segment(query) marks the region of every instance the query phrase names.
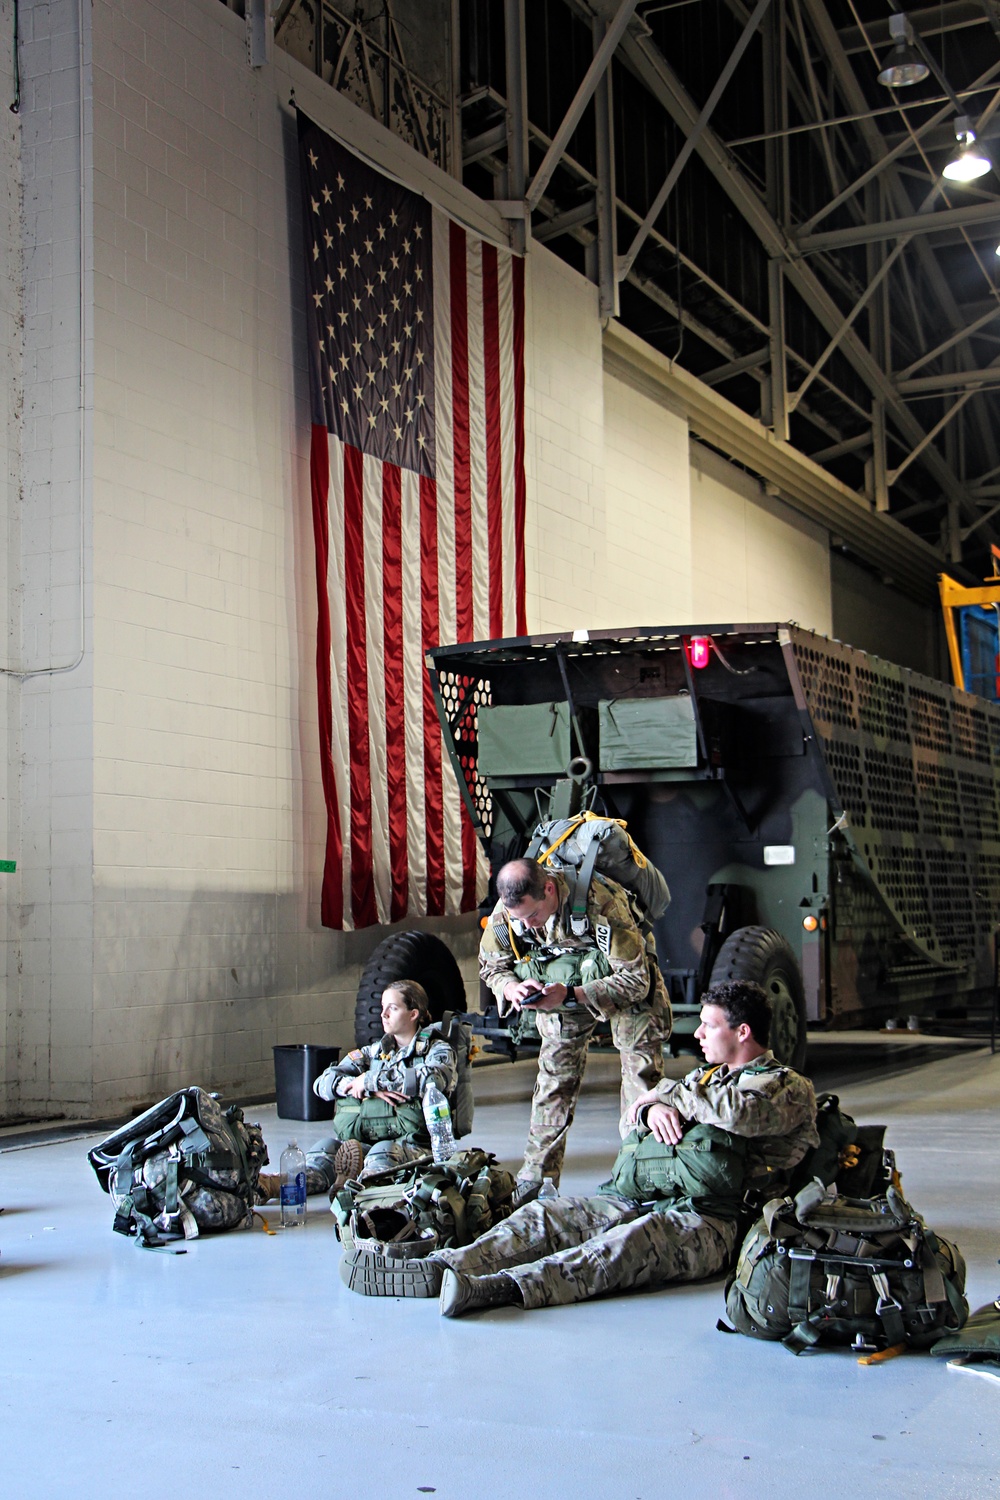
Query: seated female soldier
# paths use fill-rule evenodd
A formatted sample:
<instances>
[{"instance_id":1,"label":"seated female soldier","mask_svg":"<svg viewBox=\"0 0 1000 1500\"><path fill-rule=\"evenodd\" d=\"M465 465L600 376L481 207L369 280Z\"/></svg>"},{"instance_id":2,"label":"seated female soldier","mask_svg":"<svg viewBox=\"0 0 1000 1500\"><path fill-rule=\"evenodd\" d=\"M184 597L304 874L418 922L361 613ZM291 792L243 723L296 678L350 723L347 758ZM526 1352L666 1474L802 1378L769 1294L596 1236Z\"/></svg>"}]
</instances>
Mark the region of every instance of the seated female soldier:
<instances>
[{"instance_id":1,"label":"seated female soldier","mask_svg":"<svg viewBox=\"0 0 1000 1500\"><path fill-rule=\"evenodd\" d=\"M382 993L381 1019L385 1034L379 1041L354 1050L318 1077L312 1086L318 1097L336 1101L331 1137L316 1143L307 1154L307 1193L339 1189L343 1182L357 1176L371 1147L378 1146L367 1161L368 1172L409 1160L431 1149L421 1102L426 1091L433 1083L450 1099L457 1083L456 1053L432 1023L428 998L422 986L412 980L396 981ZM277 1195L281 1183L278 1174L260 1174L258 1202Z\"/></svg>"}]
</instances>

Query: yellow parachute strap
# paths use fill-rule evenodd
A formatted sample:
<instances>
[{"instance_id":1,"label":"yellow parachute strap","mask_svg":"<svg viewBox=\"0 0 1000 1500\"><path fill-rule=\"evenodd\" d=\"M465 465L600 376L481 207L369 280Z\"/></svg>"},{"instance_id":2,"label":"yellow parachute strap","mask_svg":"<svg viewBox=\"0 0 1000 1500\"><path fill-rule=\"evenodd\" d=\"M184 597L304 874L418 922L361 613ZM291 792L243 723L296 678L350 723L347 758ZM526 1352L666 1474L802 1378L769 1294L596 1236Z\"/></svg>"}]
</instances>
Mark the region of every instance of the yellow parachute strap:
<instances>
[{"instance_id":1,"label":"yellow parachute strap","mask_svg":"<svg viewBox=\"0 0 1000 1500\"><path fill-rule=\"evenodd\" d=\"M518 951L515 943L513 930L509 915L504 907L504 917L506 922L509 940L515 960L521 961L522 957Z\"/></svg>"},{"instance_id":2,"label":"yellow parachute strap","mask_svg":"<svg viewBox=\"0 0 1000 1500\"><path fill-rule=\"evenodd\" d=\"M627 822L621 819L610 819L589 810L576 817L539 859L539 864L546 864L558 847L576 831L584 821L598 821L615 823L625 832L633 859L639 869L645 868L648 862L645 856L627 832Z\"/></svg>"},{"instance_id":3,"label":"yellow parachute strap","mask_svg":"<svg viewBox=\"0 0 1000 1500\"><path fill-rule=\"evenodd\" d=\"M593 816L590 814L585 814L573 820L570 825L540 857L539 863L544 864L548 862L551 856L559 846L577 830L586 817Z\"/></svg>"},{"instance_id":4,"label":"yellow parachute strap","mask_svg":"<svg viewBox=\"0 0 1000 1500\"><path fill-rule=\"evenodd\" d=\"M721 1064L717 1064L709 1067L702 1073L699 1079L699 1085L707 1083L713 1074L717 1071Z\"/></svg>"},{"instance_id":5,"label":"yellow parachute strap","mask_svg":"<svg viewBox=\"0 0 1000 1500\"><path fill-rule=\"evenodd\" d=\"M626 821L621 819L608 819L587 810L583 815L584 820L605 821L616 823L626 834L633 859L638 868L645 868L648 862L646 857L628 834Z\"/></svg>"}]
</instances>

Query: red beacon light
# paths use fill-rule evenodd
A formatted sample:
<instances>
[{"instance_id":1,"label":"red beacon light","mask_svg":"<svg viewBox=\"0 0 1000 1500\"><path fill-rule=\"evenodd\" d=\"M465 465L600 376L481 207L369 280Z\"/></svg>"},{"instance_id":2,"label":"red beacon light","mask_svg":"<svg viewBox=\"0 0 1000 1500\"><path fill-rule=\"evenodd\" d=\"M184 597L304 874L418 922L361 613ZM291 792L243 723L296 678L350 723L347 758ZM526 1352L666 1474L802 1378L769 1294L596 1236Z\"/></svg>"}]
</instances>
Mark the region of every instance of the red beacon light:
<instances>
[{"instance_id":1,"label":"red beacon light","mask_svg":"<svg viewBox=\"0 0 1000 1500\"><path fill-rule=\"evenodd\" d=\"M688 655L691 666L696 669L705 669L709 664L712 646L711 636L693 636L688 639L687 646Z\"/></svg>"}]
</instances>

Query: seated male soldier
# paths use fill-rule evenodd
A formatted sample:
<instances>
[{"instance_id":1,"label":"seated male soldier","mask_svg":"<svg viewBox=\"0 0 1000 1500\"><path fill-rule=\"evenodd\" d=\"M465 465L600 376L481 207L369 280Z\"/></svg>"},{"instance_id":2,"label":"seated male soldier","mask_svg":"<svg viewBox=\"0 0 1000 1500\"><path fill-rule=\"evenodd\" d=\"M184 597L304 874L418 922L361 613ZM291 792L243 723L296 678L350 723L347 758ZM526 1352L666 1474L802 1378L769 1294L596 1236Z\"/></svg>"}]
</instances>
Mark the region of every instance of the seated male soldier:
<instances>
[{"instance_id":1,"label":"seated male soldier","mask_svg":"<svg viewBox=\"0 0 1000 1500\"><path fill-rule=\"evenodd\" d=\"M457 1081L457 1061L453 1047L433 1027L427 993L417 982L403 979L387 987L382 996L381 1019L385 1034L379 1041L349 1052L345 1058L325 1070L312 1086L318 1097L336 1101L331 1137L316 1143L307 1154L307 1194L337 1190L364 1168L369 1173L410 1160L431 1150L421 1100L433 1083L450 1099ZM260 1174L257 1199L263 1203L280 1192L279 1174Z\"/></svg>"},{"instance_id":2,"label":"seated male soldier","mask_svg":"<svg viewBox=\"0 0 1000 1500\"><path fill-rule=\"evenodd\" d=\"M445 1267L440 1300L441 1314L454 1318L485 1307L512 1304L532 1308L576 1302L604 1294L715 1275L727 1267L735 1250L742 1199L748 1186L770 1198L783 1192L790 1171L818 1139L813 1084L777 1061L767 1047L771 1016L770 1000L758 984L737 980L718 985L705 992L697 1033L707 1062L676 1083L664 1080L636 1100L628 1114L644 1135L640 1142L630 1135L616 1161L612 1178L594 1197L539 1200L521 1207L471 1245L434 1253Z\"/></svg>"}]
</instances>

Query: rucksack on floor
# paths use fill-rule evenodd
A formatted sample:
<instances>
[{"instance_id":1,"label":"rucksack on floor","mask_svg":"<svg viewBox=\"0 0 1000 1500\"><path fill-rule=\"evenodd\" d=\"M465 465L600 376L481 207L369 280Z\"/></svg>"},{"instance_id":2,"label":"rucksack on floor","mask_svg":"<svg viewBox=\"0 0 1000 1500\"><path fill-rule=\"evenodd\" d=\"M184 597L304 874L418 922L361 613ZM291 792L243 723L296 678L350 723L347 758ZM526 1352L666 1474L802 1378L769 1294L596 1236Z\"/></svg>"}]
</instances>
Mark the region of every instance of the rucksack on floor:
<instances>
[{"instance_id":1,"label":"rucksack on floor","mask_svg":"<svg viewBox=\"0 0 1000 1500\"><path fill-rule=\"evenodd\" d=\"M926 1349L945 1333L959 1329L967 1319L964 1258L956 1246L931 1232L890 1181L884 1197L860 1200L827 1195L818 1179L793 1198L771 1200L747 1235L726 1292L726 1310L735 1331L766 1340L780 1340L795 1354L821 1343L880 1349L899 1344Z\"/></svg>"},{"instance_id":2,"label":"rucksack on floor","mask_svg":"<svg viewBox=\"0 0 1000 1500\"><path fill-rule=\"evenodd\" d=\"M884 1125L858 1126L852 1117L840 1108L839 1097L831 1092L817 1095L817 1128L820 1140L795 1167L789 1182L788 1191L791 1197L817 1177L827 1186L835 1184L839 1192L849 1197L862 1198L877 1196L887 1181L885 1173Z\"/></svg>"},{"instance_id":3,"label":"rucksack on floor","mask_svg":"<svg viewBox=\"0 0 1000 1500\"><path fill-rule=\"evenodd\" d=\"M434 1249L465 1245L511 1213L515 1178L496 1164L493 1155L474 1147L456 1151L446 1162L434 1163L431 1154L346 1186L330 1201L337 1232L345 1250L339 1274L348 1286L367 1295L432 1296L440 1289L441 1266L424 1263Z\"/></svg>"},{"instance_id":4,"label":"rucksack on floor","mask_svg":"<svg viewBox=\"0 0 1000 1500\"><path fill-rule=\"evenodd\" d=\"M118 1129L87 1154L103 1189L111 1195L117 1211L112 1229L148 1247L196 1237L204 1231L219 1232L251 1222L258 1175L269 1159L260 1126L244 1122L242 1109L235 1104L224 1110L213 1095L195 1086L174 1093Z\"/></svg>"}]
</instances>

